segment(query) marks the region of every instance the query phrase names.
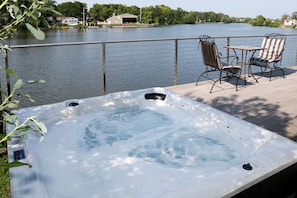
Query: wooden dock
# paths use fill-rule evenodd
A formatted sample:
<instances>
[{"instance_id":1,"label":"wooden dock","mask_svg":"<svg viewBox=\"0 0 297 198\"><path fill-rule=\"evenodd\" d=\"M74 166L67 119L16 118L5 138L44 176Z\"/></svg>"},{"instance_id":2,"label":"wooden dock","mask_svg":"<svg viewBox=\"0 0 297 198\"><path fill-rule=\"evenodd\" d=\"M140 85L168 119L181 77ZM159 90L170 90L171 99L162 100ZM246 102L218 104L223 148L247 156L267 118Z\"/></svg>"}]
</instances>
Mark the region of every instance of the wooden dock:
<instances>
[{"instance_id":1,"label":"wooden dock","mask_svg":"<svg viewBox=\"0 0 297 198\"><path fill-rule=\"evenodd\" d=\"M239 118L274 132L291 139L297 142L297 66L285 68L285 78L282 78L279 71L274 71L271 82L269 79L269 74L267 73L263 75L255 75L259 82L258 84L252 77L247 79L247 85L244 85L244 81L239 81L238 91L235 90L235 86L233 82L222 81L222 85L218 82L215 86L212 93L209 93L212 83L212 81L201 81L196 87L195 82L176 86L166 87L169 90L181 95L187 96L192 99L209 105L222 111L226 112Z\"/></svg>"}]
</instances>

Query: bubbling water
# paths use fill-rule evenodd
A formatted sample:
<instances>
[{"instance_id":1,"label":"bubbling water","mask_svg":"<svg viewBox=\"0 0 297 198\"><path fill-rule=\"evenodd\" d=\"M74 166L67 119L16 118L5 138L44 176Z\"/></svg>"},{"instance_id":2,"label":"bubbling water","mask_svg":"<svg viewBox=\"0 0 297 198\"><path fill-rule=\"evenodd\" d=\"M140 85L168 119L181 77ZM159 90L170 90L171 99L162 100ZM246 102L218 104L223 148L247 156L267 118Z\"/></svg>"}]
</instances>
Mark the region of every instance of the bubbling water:
<instances>
[{"instance_id":1,"label":"bubbling water","mask_svg":"<svg viewBox=\"0 0 297 198\"><path fill-rule=\"evenodd\" d=\"M119 141L123 141L131 139L135 135L146 132L153 128L156 129L160 127L172 124L173 122L169 117L163 114L147 109L143 109L138 106L130 107L121 108L102 117L91 120L88 126L86 127L84 136L85 144L88 148L93 148L105 144L112 145Z\"/></svg>"},{"instance_id":2,"label":"bubbling water","mask_svg":"<svg viewBox=\"0 0 297 198\"><path fill-rule=\"evenodd\" d=\"M159 139L145 145L138 146L129 153L130 156L135 156L139 158L143 158L150 159L155 162L165 166L177 168L186 167L195 167L203 165L204 167L205 163L218 162L228 162L235 159L235 156L233 150L227 146L212 138L203 136L186 131L180 131L168 134Z\"/></svg>"},{"instance_id":3,"label":"bubbling water","mask_svg":"<svg viewBox=\"0 0 297 198\"><path fill-rule=\"evenodd\" d=\"M178 128L173 119L166 115L150 109L145 109L138 106L121 108L98 117L91 120L86 128L83 137L84 141L84 145L88 150L106 146L112 146L121 142L129 141L134 145L128 153L129 157L134 157L142 159L146 161L157 163L164 166L175 168L204 166L209 163L224 162L232 161L236 158L234 150L219 140L204 134L199 133L199 129L192 127L184 127Z\"/></svg>"}]
</instances>

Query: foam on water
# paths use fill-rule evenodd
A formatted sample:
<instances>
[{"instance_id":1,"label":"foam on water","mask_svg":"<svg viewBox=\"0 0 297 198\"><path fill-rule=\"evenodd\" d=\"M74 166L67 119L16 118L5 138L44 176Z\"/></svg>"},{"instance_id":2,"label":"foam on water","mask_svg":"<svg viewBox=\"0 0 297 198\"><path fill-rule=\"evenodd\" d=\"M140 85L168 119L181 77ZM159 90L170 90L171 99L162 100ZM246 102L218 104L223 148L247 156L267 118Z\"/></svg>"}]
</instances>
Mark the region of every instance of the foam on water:
<instances>
[{"instance_id":1,"label":"foam on water","mask_svg":"<svg viewBox=\"0 0 297 198\"><path fill-rule=\"evenodd\" d=\"M89 148L99 146L103 144L107 144L111 145L118 141L122 141L131 139L135 135L146 132L151 129L157 130L156 129L167 125L172 124L172 120L166 116L162 114L152 111L148 109L142 109L138 106L131 107L121 108L118 110L103 114L95 114L86 128L84 136L85 141L85 145Z\"/></svg>"},{"instance_id":2,"label":"foam on water","mask_svg":"<svg viewBox=\"0 0 297 198\"><path fill-rule=\"evenodd\" d=\"M197 134L193 134L186 129L183 129L187 131L181 131L174 133L168 134L161 138L147 144L139 146L129 152L129 156L135 156L139 158L149 158L153 161L162 165L169 167L179 168L186 167L191 167L206 166L205 162L206 163L216 161L227 162L229 163L236 158L234 152L229 146L225 145L217 140Z\"/></svg>"}]
</instances>

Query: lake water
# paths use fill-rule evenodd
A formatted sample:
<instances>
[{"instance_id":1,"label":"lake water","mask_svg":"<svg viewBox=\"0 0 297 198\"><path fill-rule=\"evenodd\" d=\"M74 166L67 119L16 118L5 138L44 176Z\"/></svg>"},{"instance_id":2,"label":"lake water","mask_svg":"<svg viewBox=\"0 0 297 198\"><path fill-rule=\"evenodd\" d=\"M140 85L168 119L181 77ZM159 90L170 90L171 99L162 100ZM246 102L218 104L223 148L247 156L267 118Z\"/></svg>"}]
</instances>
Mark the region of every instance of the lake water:
<instances>
[{"instance_id":1,"label":"lake water","mask_svg":"<svg viewBox=\"0 0 297 198\"><path fill-rule=\"evenodd\" d=\"M9 65L19 74L20 78L27 80L32 79L44 79L47 83L40 85L34 85L29 87L25 87L24 92L30 94L36 101L35 105L53 103L75 98L83 98L95 96L103 94L102 59L102 45L84 45L82 46L54 47L22 49L15 49L9 53ZM158 43L160 42L135 43L113 44L107 46L106 52L107 93L119 91L139 89L158 86L169 86L174 84L174 41ZM222 36L258 35L261 36L270 33L297 34L297 30L293 29L261 27L254 27L247 24L201 24L197 25L179 25L144 28L109 28L78 30L79 29L53 30L46 31L46 39L42 41L37 41L29 33L19 33L14 39L10 41L10 45L24 45L29 44L83 42L152 39L157 39L168 38L172 39L179 38L197 38L201 35ZM204 70L197 40L183 41L178 43L178 77L177 84L195 82L199 73ZM296 37L288 37L286 48L282 65L287 66L295 65L296 58ZM232 44L261 45L262 38L232 40ZM217 43L220 50L226 44L226 40L218 40ZM23 106L30 106L31 104L24 101Z\"/></svg>"},{"instance_id":2,"label":"lake water","mask_svg":"<svg viewBox=\"0 0 297 198\"><path fill-rule=\"evenodd\" d=\"M297 33L297 30L293 29L285 28L256 27L246 24L199 24L197 25L177 25L156 27L144 28L111 28L89 29L83 30L77 29L55 30L50 30L46 32L46 39L42 41L38 41L29 34L24 33L20 33L15 39L11 41L11 45L29 44L38 43L59 43L76 42L99 41L128 40L140 39L167 38L179 38L196 37L200 35L220 36L249 35L263 35L269 33L274 33L293 34Z\"/></svg>"}]
</instances>

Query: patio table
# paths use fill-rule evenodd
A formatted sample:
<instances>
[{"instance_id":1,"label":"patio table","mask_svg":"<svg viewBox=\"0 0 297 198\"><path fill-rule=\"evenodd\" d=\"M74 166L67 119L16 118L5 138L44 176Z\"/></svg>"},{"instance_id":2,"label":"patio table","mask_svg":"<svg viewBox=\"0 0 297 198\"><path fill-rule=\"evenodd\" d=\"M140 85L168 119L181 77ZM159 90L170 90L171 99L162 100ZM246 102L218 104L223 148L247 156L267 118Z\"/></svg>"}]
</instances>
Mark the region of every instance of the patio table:
<instances>
[{"instance_id":1,"label":"patio table","mask_svg":"<svg viewBox=\"0 0 297 198\"><path fill-rule=\"evenodd\" d=\"M254 55L256 51L266 49L262 47L247 46L243 45L239 45L237 46L224 46L224 48L231 49L233 50L237 58L238 56L236 51L241 51L241 61L238 61L238 58L237 60L237 64L239 64L245 69L243 69L244 71L243 78L246 85L246 75L247 61L247 57L249 53L247 52L251 52L251 54L250 58L252 58ZM256 78L253 76L256 81L257 82L258 82Z\"/></svg>"}]
</instances>

